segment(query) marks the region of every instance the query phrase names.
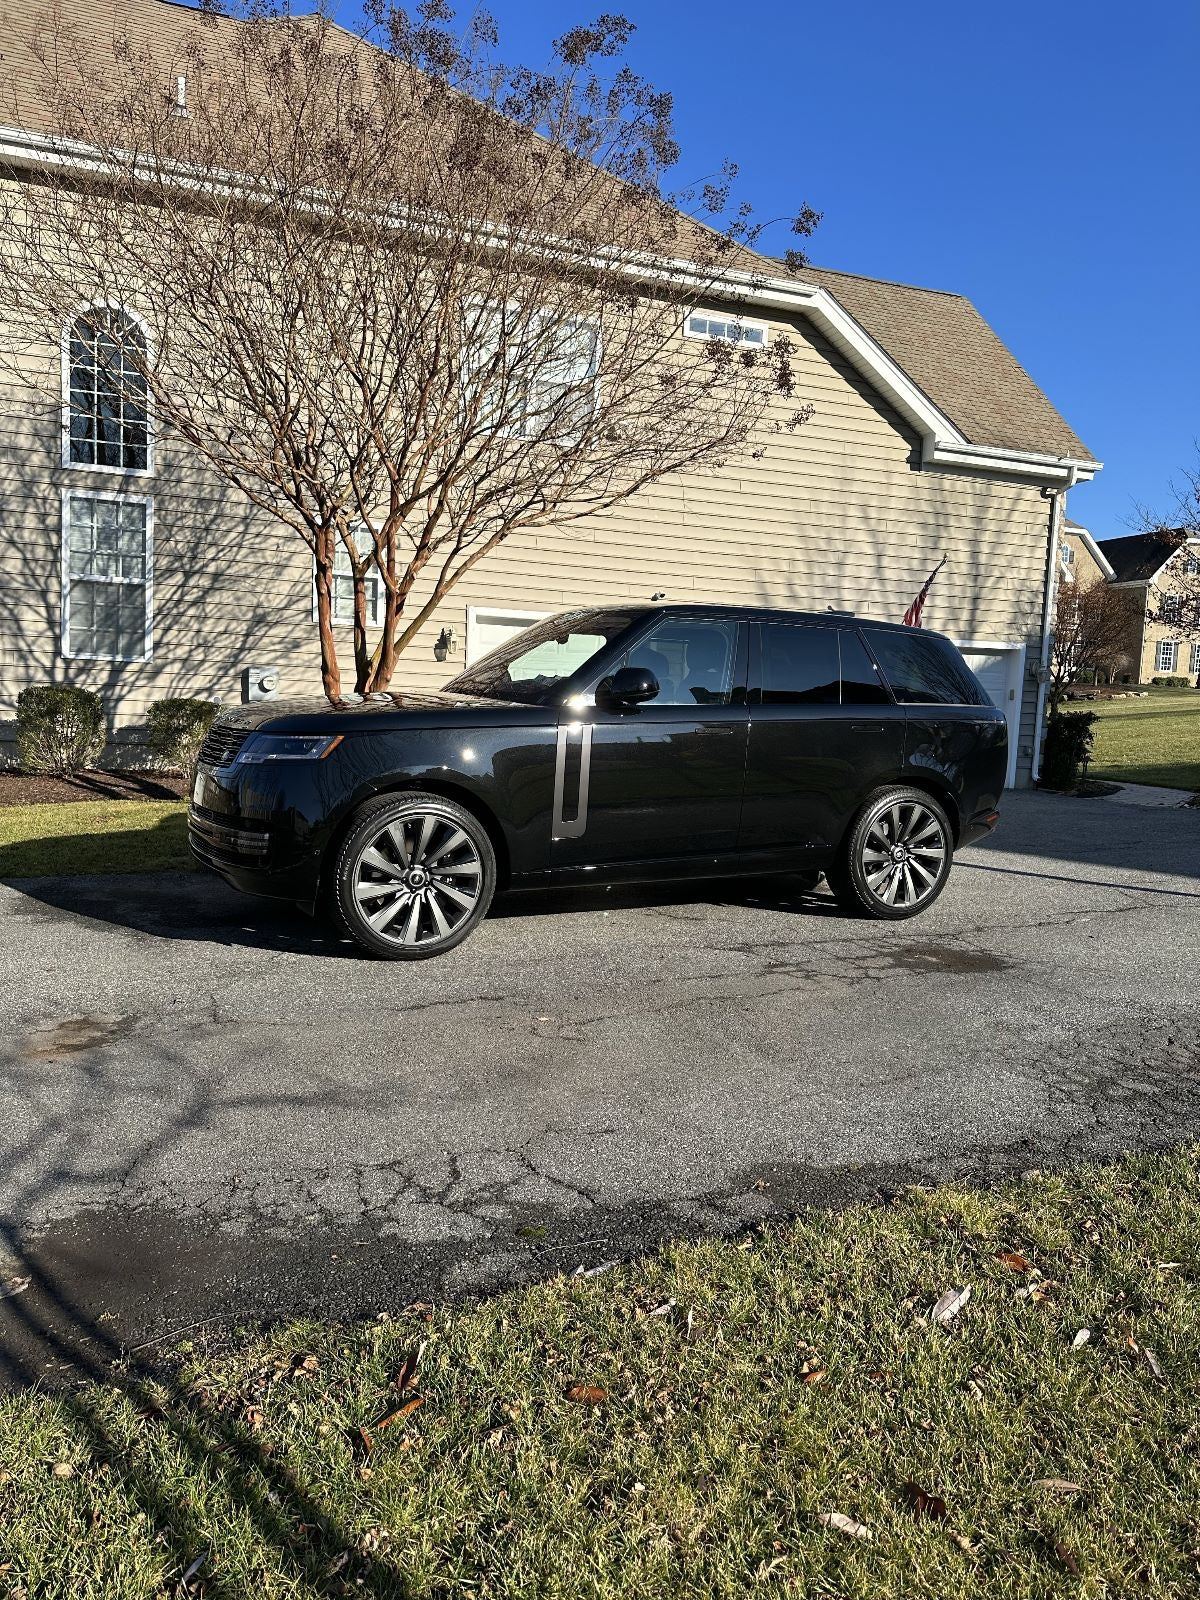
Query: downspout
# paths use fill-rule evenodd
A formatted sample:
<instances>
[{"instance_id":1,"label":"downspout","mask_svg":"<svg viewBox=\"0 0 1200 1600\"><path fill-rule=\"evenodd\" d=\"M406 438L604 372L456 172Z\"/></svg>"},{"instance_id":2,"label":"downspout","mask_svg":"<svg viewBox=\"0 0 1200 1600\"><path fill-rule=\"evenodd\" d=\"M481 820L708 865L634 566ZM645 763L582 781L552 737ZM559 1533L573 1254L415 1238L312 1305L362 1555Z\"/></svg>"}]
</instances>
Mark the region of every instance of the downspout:
<instances>
[{"instance_id":1,"label":"downspout","mask_svg":"<svg viewBox=\"0 0 1200 1600\"><path fill-rule=\"evenodd\" d=\"M1032 779L1036 783L1039 779L1053 631L1054 602L1057 585L1058 548L1067 492L1078 480L1078 468L1071 464L1067 469L1067 480L1063 486L1049 491L1043 489L1043 495L1049 494L1050 504L1048 547L1040 648L1032 766Z\"/></svg>"}]
</instances>

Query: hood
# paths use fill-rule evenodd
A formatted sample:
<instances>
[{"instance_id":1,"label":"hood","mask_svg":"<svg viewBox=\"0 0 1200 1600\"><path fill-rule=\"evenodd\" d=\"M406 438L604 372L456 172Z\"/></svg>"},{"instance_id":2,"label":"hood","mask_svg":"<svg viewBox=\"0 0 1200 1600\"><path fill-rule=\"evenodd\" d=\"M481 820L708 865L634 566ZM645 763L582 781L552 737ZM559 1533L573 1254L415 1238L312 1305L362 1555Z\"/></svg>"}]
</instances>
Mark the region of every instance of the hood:
<instances>
[{"instance_id":1,"label":"hood","mask_svg":"<svg viewBox=\"0 0 1200 1600\"><path fill-rule=\"evenodd\" d=\"M244 730L289 733L344 731L379 729L403 724L435 725L446 721L461 725L485 721L493 723L541 722L554 717L553 709L442 691L399 691L381 692L367 696L347 695L334 702L318 696L259 702L221 710L219 723Z\"/></svg>"}]
</instances>

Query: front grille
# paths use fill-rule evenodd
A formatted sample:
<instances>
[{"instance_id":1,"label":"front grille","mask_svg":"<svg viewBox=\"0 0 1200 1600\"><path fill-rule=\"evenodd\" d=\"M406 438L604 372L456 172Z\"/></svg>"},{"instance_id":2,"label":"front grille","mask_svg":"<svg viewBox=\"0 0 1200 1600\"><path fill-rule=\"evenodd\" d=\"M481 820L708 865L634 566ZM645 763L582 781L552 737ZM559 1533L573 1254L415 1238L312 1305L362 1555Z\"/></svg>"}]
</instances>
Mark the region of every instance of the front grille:
<instances>
[{"instance_id":1,"label":"front grille","mask_svg":"<svg viewBox=\"0 0 1200 1600\"><path fill-rule=\"evenodd\" d=\"M231 764L249 736L251 730L218 721L213 725L205 739L198 758L200 765L215 768L225 767Z\"/></svg>"}]
</instances>

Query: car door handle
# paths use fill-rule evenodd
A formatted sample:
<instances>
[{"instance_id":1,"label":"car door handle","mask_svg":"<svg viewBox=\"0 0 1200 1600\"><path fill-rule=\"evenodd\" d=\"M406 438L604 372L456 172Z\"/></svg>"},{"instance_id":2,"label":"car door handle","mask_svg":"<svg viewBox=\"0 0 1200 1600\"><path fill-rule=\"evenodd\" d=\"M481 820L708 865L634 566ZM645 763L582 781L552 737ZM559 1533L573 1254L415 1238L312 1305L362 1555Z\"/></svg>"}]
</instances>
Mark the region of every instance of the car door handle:
<instances>
[{"instance_id":1,"label":"car door handle","mask_svg":"<svg viewBox=\"0 0 1200 1600\"><path fill-rule=\"evenodd\" d=\"M851 731L857 733L876 733L880 734L884 733L885 729L884 725L879 723L861 722L852 722L850 725Z\"/></svg>"}]
</instances>

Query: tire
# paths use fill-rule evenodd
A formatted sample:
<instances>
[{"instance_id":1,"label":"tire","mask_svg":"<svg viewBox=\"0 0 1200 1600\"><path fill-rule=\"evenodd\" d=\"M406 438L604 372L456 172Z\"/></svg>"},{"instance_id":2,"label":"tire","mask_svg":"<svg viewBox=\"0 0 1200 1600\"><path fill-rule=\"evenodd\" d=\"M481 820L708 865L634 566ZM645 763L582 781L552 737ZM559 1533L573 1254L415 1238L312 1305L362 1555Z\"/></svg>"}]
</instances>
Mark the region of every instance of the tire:
<instances>
[{"instance_id":1,"label":"tire","mask_svg":"<svg viewBox=\"0 0 1200 1600\"><path fill-rule=\"evenodd\" d=\"M851 827L837 862L826 871L829 884L841 906L854 914L880 920L901 920L923 913L940 896L948 877L953 855L953 831L943 807L925 791L898 786L875 795L863 807Z\"/></svg>"},{"instance_id":2,"label":"tire","mask_svg":"<svg viewBox=\"0 0 1200 1600\"><path fill-rule=\"evenodd\" d=\"M393 960L418 960L444 954L466 940L486 914L496 888L496 856L486 829L474 815L455 802L431 793L401 792L371 800L359 809L337 851L330 887L334 917L341 930L367 952Z\"/></svg>"}]
</instances>

